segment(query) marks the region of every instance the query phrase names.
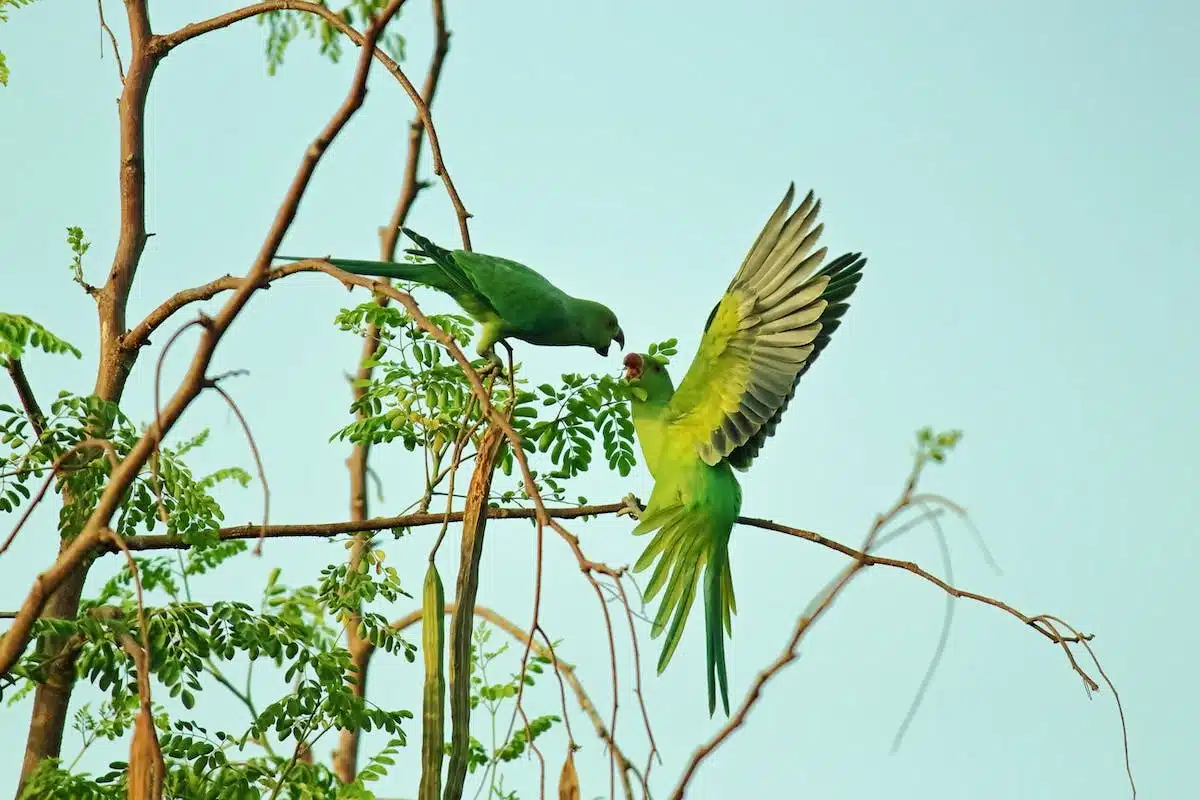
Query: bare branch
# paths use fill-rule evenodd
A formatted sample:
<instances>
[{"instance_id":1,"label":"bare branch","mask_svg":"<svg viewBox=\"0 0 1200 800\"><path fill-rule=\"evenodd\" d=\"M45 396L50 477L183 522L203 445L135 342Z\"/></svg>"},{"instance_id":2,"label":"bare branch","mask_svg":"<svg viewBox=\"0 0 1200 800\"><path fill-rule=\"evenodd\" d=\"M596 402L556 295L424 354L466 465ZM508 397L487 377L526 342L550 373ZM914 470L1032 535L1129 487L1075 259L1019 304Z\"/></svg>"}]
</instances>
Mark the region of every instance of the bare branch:
<instances>
[{"instance_id":1,"label":"bare branch","mask_svg":"<svg viewBox=\"0 0 1200 800\"><path fill-rule=\"evenodd\" d=\"M19 359L10 357L6 360L5 366L10 376L27 417L36 435L40 438L44 432L45 418L36 398Z\"/></svg>"},{"instance_id":2,"label":"bare branch","mask_svg":"<svg viewBox=\"0 0 1200 800\"><path fill-rule=\"evenodd\" d=\"M97 4L99 16L99 20L102 31L108 35L117 64L119 77L122 84L125 82L125 74L116 38L112 30L105 21L103 9L103 0L97 0ZM101 47L101 57L103 57L103 41Z\"/></svg>"},{"instance_id":3,"label":"bare branch","mask_svg":"<svg viewBox=\"0 0 1200 800\"><path fill-rule=\"evenodd\" d=\"M302 11L319 16L360 47L364 46L364 37L330 9L320 4L303 0L269 0L223 14L205 21L189 24L170 34L158 38L166 52L198 36L271 11L288 10ZM377 37L369 45L375 56L401 84L416 109L429 138L434 174L442 179L458 219L464 249L471 250L468 220L473 216L465 207L444 162L438 137L430 115L429 106L398 64L385 53L374 48ZM435 14L440 7L435 7Z\"/></svg>"},{"instance_id":4,"label":"bare branch","mask_svg":"<svg viewBox=\"0 0 1200 800\"><path fill-rule=\"evenodd\" d=\"M269 522L270 510L270 493L261 456L248 423L240 409L230 395L219 385L216 378L208 380L209 387L218 393L227 403L239 422L246 436L263 490L263 519L261 530L264 531ZM261 555L263 538L261 533L254 550L254 555Z\"/></svg>"},{"instance_id":5,"label":"bare branch","mask_svg":"<svg viewBox=\"0 0 1200 800\"><path fill-rule=\"evenodd\" d=\"M688 785L702 762L744 724L749 711L758 701L766 684L796 658L799 643L807 631L830 607L840 593L867 564L864 558L860 558L842 570L832 584L810 604L810 608L798 619L787 645L781 654L756 677L742 703L727 723L714 736L695 751L671 796L673 800L682 800ZM901 495L888 513L877 516L862 546L862 554L868 553L885 525L909 505L924 462L919 454Z\"/></svg>"},{"instance_id":6,"label":"bare branch","mask_svg":"<svg viewBox=\"0 0 1200 800\"><path fill-rule=\"evenodd\" d=\"M375 531L441 525L446 518L451 522L462 522L464 511L453 511L447 516L445 512L426 512L345 522L289 525L269 525L264 527L257 524L220 528L219 537L223 541L256 539L261 536L268 538L318 538ZM181 537L174 535L140 535L127 538L126 543L131 550L138 551L169 549L188 549L191 545ZM556 508L547 509L547 513L556 518L571 519L614 513L621 508L621 504ZM489 519L535 519L537 511L531 508L488 508L487 513Z\"/></svg>"},{"instance_id":7,"label":"bare branch","mask_svg":"<svg viewBox=\"0 0 1200 800\"><path fill-rule=\"evenodd\" d=\"M146 318L122 337L121 347L126 350L133 350L151 344L150 336L175 313L190 304L208 300L223 292L242 289L246 282L246 278L227 275L202 285L181 291L173 295L148 314ZM268 270L260 281L259 288L266 289L273 282L294 273L317 271L311 265L294 263Z\"/></svg>"}]
</instances>

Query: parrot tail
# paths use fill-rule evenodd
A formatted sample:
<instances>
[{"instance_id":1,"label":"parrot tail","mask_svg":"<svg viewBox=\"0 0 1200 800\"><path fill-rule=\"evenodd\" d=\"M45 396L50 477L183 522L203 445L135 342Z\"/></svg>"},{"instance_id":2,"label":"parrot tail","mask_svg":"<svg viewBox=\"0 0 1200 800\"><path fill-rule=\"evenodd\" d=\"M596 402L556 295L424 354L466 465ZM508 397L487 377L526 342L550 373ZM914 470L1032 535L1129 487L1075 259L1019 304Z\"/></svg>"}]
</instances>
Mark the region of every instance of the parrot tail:
<instances>
[{"instance_id":1,"label":"parrot tail","mask_svg":"<svg viewBox=\"0 0 1200 800\"><path fill-rule=\"evenodd\" d=\"M642 571L658 560L644 593L645 600L650 601L666 587L652 627L652 637L667 633L657 665L659 675L665 670L682 638L684 628L695 597L701 569L705 567L704 582L704 602L706 633L707 686L710 716L715 712L718 683L725 714L729 715L728 682L725 655L725 633L731 634L732 616L736 611L728 551L728 542L737 511L725 522L716 518L715 509L696 507L689 509L678 503L659 510L648 509L633 533L641 534L658 529L634 567L635 571Z\"/></svg>"},{"instance_id":2,"label":"parrot tail","mask_svg":"<svg viewBox=\"0 0 1200 800\"><path fill-rule=\"evenodd\" d=\"M470 277L454 259L451 251L442 248L423 236L408 228L401 228L404 234L418 245L418 249L409 249L405 251L409 254L430 259L435 267L440 270L452 287L450 293L456 296L464 296L478 293Z\"/></svg>"},{"instance_id":3,"label":"parrot tail","mask_svg":"<svg viewBox=\"0 0 1200 800\"><path fill-rule=\"evenodd\" d=\"M323 260L344 271L363 276L387 278L421 284L450 294L457 290L457 283L447 279L442 269L430 264L316 257L295 257L276 255L276 259L286 261L300 261L315 258Z\"/></svg>"}]
</instances>

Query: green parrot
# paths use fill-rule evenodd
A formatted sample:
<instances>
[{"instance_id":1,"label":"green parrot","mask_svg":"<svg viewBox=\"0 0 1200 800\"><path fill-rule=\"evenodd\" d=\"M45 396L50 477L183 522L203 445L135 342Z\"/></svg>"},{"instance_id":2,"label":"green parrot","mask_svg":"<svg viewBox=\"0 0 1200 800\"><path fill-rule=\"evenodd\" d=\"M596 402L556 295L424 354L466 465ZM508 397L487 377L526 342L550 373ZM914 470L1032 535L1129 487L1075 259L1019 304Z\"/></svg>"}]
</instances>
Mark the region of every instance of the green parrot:
<instances>
[{"instance_id":1,"label":"green parrot","mask_svg":"<svg viewBox=\"0 0 1200 800\"><path fill-rule=\"evenodd\" d=\"M328 258L324 260L345 271L360 275L390 278L422 284L447 294L483 328L476 351L498 367L502 365L494 349L495 343L511 337L542 346L586 346L607 357L611 341L624 348L624 336L616 316L609 308L597 302L568 295L531 268L511 260L463 250L448 251L405 227L402 231L420 247L405 252L430 259L427 264ZM301 257L275 256L284 261L309 260Z\"/></svg>"},{"instance_id":2,"label":"green parrot","mask_svg":"<svg viewBox=\"0 0 1200 800\"><path fill-rule=\"evenodd\" d=\"M724 632L732 633L731 620L736 608L729 557L729 538L740 511L742 494L733 470L746 471L786 411L799 381L829 342L860 279L866 261L858 252L844 255L821 267L827 249L813 250L824 225L814 225L820 206L811 191L789 216L795 188L793 184L762 230L738 272L708 318L697 353L677 391L660 359L635 352L624 357L625 377L631 388L632 422L655 487L643 513L632 494L626 498L626 513L640 519L633 534L656 533L633 568L640 572L658 560L644 594L648 601L665 589L652 629L652 637L667 631L657 668L662 674L681 639L702 569L706 632L707 682L710 717L715 711L715 685L718 681L725 714L729 714Z\"/></svg>"}]
</instances>

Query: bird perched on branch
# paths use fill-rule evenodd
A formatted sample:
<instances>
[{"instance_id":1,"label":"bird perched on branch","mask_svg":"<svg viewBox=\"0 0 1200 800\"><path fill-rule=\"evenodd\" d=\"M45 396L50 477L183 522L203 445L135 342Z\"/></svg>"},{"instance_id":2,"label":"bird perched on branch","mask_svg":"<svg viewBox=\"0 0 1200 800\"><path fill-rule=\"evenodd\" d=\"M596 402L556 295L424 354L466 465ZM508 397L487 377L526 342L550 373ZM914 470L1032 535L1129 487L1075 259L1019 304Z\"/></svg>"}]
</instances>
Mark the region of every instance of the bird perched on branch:
<instances>
[{"instance_id":1,"label":"bird perched on branch","mask_svg":"<svg viewBox=\"0 0 1200 800\"><path fill-rule=\"evenodd\" d=\"M429 259L428 263L416 263L327 258L320 259L348 272L366 276L391 278L421 284L447 294L482 327L476 351L497 367L502 365L494 349L496 342L514 338L539 346L586 346L607 357L611 341L624 348L624 336L615 313L601 303L568 295L533 269L512 260L463 250L447 250L405 227L403 231L418 247L405 252ZM309 260L301 257L275 256L284 261Z\"/></svg>"},{"instance_id":2,"label":"bird perched on branch","mask_svg":"<svg viewBox=\"0 0 1200 800\"><path fill-rule=\"evenodd\" d=\"M729 558L729 537L740 511L742 494L733 470L746 471L787 409L799 381L830 341L860 280L866 259L849 252L822 267L826 249L813 250L824 226L815 222L820 206L811 191L789 216L795 188L791 185L707 321L697 353L677 390L660 354L630 353L624 357L625 378L630 387L633 423L654 487L644 513L632 493L623 512L640 519L634 534L657 531L634 567L638 572L658 561L645 591L647 601L663 591L651 635L666 633L657 671L664 671L681 639L702 570L706 634L707 684L710 716L714 713L717 682L726 715L729 710L724 638L736 609Z\"/></svg>"}]
</instances>

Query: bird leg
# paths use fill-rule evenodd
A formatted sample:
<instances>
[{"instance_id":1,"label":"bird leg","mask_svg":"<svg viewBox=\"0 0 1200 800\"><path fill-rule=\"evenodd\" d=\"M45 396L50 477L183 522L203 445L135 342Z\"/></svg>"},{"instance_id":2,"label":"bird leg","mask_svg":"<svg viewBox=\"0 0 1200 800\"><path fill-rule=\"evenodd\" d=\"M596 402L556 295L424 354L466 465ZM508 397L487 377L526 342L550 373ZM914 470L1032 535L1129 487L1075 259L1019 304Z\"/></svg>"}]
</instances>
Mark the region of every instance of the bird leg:
<instances>
[{"instance_id":1,"label":"bird leg","mask_svg":"<svg viewBox=\"0 0 1200 800\"><path fill-rule=\"evenodd\" d=\"M489 376L495 374L503 377L504 369L501 360L493 353L489 353L487 359L483 365L478 371L481 379L487 378Z\"/></svg>"},{"instance_id":2,"label":"bird leg","mask_svg":"<svg viewBox=\"0 0 1200 800\"><path fill-rule=\"evenodd\" d=\"M643 509L639 499L631 492L622 498L623 507L615 512L617 517L624 516L628 516L635 520L639 520Z\"/></svg>"}]
</instances>

